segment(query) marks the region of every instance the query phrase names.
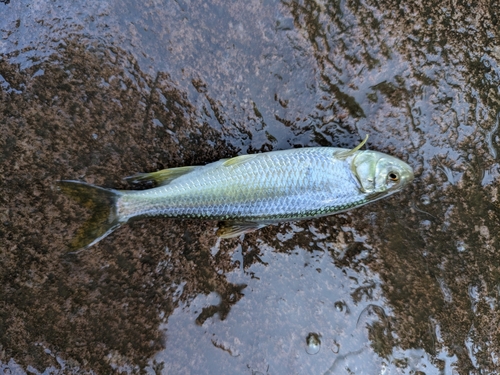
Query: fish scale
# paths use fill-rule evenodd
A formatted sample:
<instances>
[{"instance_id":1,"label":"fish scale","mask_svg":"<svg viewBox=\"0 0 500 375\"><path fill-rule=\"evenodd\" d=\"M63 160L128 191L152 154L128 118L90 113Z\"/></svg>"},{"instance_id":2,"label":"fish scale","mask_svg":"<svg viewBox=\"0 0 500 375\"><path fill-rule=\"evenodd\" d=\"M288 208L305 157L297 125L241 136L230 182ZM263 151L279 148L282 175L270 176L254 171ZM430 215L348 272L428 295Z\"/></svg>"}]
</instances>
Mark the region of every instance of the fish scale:
<instances>
[{"instance_id":1,"label":"fish scale","mask_svg":"<svg viewBox=\"0 0 500 375\"><path fill-rule=\"evenodd\" d=\"M273 221L277 219L293 219L303 215L312 217L347 208L363 202L363 198L359 196L359 185L350 170L348 160L335 160L334 155L336 150L331 148L306 148L275 152L272 158L267 154L258 154L248 161L232 166L224 166L223 161L209 164L175 180L169 184L155 189L136 192L128 192L118 201L119 213L122 217L147 216L164 216L182 218L199 218L221 220L234 219L256 221ZM352 194L344 194L348 190Z\"/></svg>"}]
</instances>

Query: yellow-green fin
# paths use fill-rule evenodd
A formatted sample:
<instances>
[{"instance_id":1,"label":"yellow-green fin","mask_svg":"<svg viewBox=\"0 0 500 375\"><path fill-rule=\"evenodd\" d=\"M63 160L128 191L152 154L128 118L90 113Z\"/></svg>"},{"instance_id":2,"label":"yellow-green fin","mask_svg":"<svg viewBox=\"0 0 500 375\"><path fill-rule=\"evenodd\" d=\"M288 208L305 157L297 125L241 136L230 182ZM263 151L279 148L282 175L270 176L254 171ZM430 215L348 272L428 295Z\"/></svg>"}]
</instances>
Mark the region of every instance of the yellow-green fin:
<instances>
[{"instance_id":1,"label":"yellow-green fin","mask_svg":"<svg viewBox=\"0 0 500 375\"><path fill-rule=\"evenodd\" d=\"M242 222L230 221L226 221L221 223L217 232L217 235L222 238L231 238L239 236L239 235L255 231L267 225L267 224L252 222Z\"/></svg>"},{"instance_id":2,"label":"yellow-green fin","mask_svg":"<svg viewBox=\"0 0 500 375\"><path fill-rule=\"evenodd\" d=\"M69 249L73 251L90 247L108 235L116 229L123 223L117 214L116 209L116 203L122 193L116 190L103 188L95 186L80 181L65 180L58 181L59 189L72 198L91 211L91 216L78 230L75 236L69 245Z\"/></svg>"},{"instance_id":3,"label":"yellow-green fin","mask_svg":"<svg viewBox=\"0 0 500 375\"><path fill-rule=\"evenodd\" d=\"M168 185L171 182L177 178L191 172L198 167L195 166L187 166L185 167L171 168L158 171L150 173L140 173L124 178L128 183L133 184L148 184L154 186Z\"/></svg>"},{"instance_id":4,"label":"yellow-green fin","mask_svg":"<svg viewBox=\"0 0 500 375\"><path fill-rule=\"evenodd\" d=\"M351 150L347 150L339 152L336 154L335 155L336 158L342 160L346 159L347 157L352 155L362 147L367 141L369 137L369 135L367 134L362 142L357 146Z\"/></svg>"},{"instance_id":5,"label":"yellow-green fin","mask_svg":"<svg viewBox=\"0 0 500 375\"><path fill-rule=\"evenodd\" d=\"M259 154L251 154L247 155L242 155L231 158L226 160L222 165L226 167L239 165L244 163L254 158Z\"/></svg>"}]
</instances>

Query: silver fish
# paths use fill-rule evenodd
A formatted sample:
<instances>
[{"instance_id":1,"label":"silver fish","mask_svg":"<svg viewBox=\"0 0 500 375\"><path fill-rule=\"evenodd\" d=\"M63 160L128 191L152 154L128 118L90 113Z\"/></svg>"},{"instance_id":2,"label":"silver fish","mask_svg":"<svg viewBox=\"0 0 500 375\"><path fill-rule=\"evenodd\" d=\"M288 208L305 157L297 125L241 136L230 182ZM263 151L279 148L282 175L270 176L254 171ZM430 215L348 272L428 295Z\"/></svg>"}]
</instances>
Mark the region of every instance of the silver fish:
<instances>
[{"instance_id":1,"label":"silver fish","mask_svg":"<svg viewBox=\"0 0 500 375\"><path fill-rule=\"evenodd\" d=\"M80 229L69 247L76 249L88 247L96 243L131 219L150 216L158 216L223 221L217 233L220 237L228 238L256 230L273 223L325 216L355 208L397 192L414 179L413 170L409 165L396 158L380 152L360 149L368 137L353 150L340 148L324 147L303 148L239 156L229 159L225 159L202 166L192 166L168 169L156 172L139 174L126 178L129 183L151 183L157 186L146 190L118 190L102 188L78 181L59 181L61 189L87 207L93 209L93 215Z\"/></svg>"}]
</instances>

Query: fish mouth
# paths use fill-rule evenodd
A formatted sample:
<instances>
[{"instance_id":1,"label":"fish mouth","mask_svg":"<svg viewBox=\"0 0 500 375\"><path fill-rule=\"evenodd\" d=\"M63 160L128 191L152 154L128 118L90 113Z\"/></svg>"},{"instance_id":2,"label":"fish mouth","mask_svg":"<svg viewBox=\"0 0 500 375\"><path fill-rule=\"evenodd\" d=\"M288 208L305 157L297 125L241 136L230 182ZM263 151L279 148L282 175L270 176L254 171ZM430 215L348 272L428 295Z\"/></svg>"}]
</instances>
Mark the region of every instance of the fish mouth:
<instances>
[{"instance_id":1,"label":"fish mouth","mask_svg":"<svg viewBox=\"0 0 500 375\"><path fill-rule=\"evenodd\" d=\"M402 164L400 172L400 186L401 188L407 185L413 181L414 179L414 175L413 168L409 165L403 162L401 162Z\"/></svg>"},{"instance_id":2,"label":"fish mouth","mask_svg":"<svg viewBox=\"0 0 500 375\"><path fill-rule=\"evenodd\" d=\"M393 194L398 192L411 183L414 179L414 173L412 167L403 162L400 162L399 167L397 171L399 175L399 182L396 184L386 189L379 191L373 191L366 196L369 201L374 201Z\"/></svg>"},{"instance_id":3,"label":"fish mouth","mask_svg":"<svg viewBox=\"0 0 500 375\"><path fill-rule=\"evenodd\" d=\"M409 184L414 180L414 175L413 168L405 162L397 158L390 156L386 156L379 159L377 165L380 169L375 173L380 176L379 184L375 184L379 186L386 186L388 192L392 193L400 190Z\"/></svg>"}]
</instances>

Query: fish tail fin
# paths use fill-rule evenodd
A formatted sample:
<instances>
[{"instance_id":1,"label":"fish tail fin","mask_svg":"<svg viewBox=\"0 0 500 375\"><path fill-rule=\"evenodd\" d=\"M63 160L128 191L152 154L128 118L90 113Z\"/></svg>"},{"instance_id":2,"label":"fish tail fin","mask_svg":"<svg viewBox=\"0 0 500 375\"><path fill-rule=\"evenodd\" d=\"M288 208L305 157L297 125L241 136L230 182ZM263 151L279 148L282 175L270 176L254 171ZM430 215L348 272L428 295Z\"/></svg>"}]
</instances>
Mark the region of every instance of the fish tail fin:
<instances>
[{"instance_id":1,"label":"fish tail fin","mask_svg":"<svg viewBox=\"0 0 500 375\"><path fill-rule=\"evenodd\" d=\"M78 181L66 180L58 181L59 187L63 192L77 201L92 212L91 216L78 230L74 238L69 245L71 250L78 250L88 248L104 238L119 227L123 223L117 213L117 209L116 204L118 199L123 193L116 190L103 188Z\"/></svg>"}]
</instances>

